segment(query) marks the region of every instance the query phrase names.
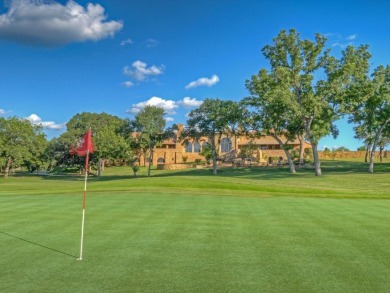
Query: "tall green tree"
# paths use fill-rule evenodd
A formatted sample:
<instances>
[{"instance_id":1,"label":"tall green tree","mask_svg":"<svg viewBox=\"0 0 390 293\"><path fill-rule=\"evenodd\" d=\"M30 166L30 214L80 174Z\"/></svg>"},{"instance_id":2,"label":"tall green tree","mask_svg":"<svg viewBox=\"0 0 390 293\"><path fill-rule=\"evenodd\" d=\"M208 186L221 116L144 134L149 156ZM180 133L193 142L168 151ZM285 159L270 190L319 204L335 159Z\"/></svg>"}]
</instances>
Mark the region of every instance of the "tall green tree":
<instances>
[{"instance_id":1,"label":"tall green tree","mask_svg":"<svg viewBox=\"0 0 390 293\"><path fill-rule=\"evenodd\" d=\"M315 168L315 175L322 176L318 151L318 142L324 136L329 134L338 135L338 131L333 122L343 113L340 102L344 96L343 93L350 82L352 76L356 77L361 70L361 66L367 67L369 55L365 46L355 49L351 47L347 48L340 59L330 56L330 51L325 48L327 38L317 33L314 41L302 40L299 33L292 29L287 33L284 29L273 40L273 44L266 46L261 50L270 63L270 71L263 69L248 82L247 86L253 96L259 99L271 99L269 102L265 101L266 106L260 109L264 112L262 116L270 118L273 125L281 129L291 130L293 125L299 125L298 130L303 127L306 139L311 143Z\"/></svg>"},{"instance_id":2,"label":"tall green tree","mask_svg":"<svg viewBox=\"0 0 390 293\"><path fill-rule=\"evenodd\" d=\"M0 157L2 157L5 162L5 177L8 177L12 167L19 166L24 164L32 170L38 166L45 148L46 140L45 136L42 131L42 126L34 125L26 119L15 117L10 117L8 118L0 118Z\"/></svg>"},{"instance_id":3,"label":"tall green tree","mask_svg":"<svg viewBox=\"0 0 390 293\"><path fill-rule=\"evenodd\" d=\"M289 84L282 82L284 78L279 78L278 74L282 71L277 69L273 72L269 72L265 69L261 69L258 75L254 75L251 80L247 82L246 86L252 96L242 101L251 108L251 127L260 135L267 135L271 136L278 142L285 154L288 160L290 172L295 173L295 168L290 151L289 142L293 140L303 132L303 124L300 118L296 116L296 111L292 108L294 99L293 93L291 92Z\"/></svg>"},{"instance_id":4,"label":"tall green tree","mask_svg":"<svg viewBox=\"0 0 390 293\"><path fill-rule=\"evenodd\" d=\"M186 129L182 132L182 139L186 139L191 138L199 141L206 138L211 150L211 154L213 163L213 174L217 176L217 158L219 154L219 149L222 137L225 136L230 135L233 125L239 124L240 118L240 111L237 111L237 105L234 101L215 99L205 99L203 103L198 108L191 111L188 116L187 125Z\"/></svg>"},{"instance_id":5,"label":"tall green tree","mask_svg":"<svg viewBox=\"0 0 390 293\"><path fill-rule=\"evenodd\" d=\"M130 145L127 142L127 137L130 136L131 130L131 122L127 119L122 119L116 116L105 113L94 113L85 112L74 115L66 125L67 127L67 134L65 140L69 140L73 144L79 138L83 136L91 126L94 142L96 147L96 151L93 157L97 159L98 175L100 175L100 170L104 171L105 162L108 160L127 159L128 153L130 149Z\"/></svg>"},{"instance_id":6,"label":"tall green tree","mask_svg":"<svg viewBox=\"0 0 390 293\"><path fill-rule=\"evenodd\" d=\"M347 105L350 112L352 114L349 121L356 124L355 129L356 136L364 138L371 147L369 162L369 172L373 174L374 168L374 159L376 150L382 140L385 141L387 136L388 130L390 123L390 66L379 66L374 71L370 80L367 76L365 82L356 84L350 94L352 97L351 102ZM357 96L359 98L352 99ZM368 76L368 69L366 73Z\"/></svg>"},{"instance_id":7,"label":"tall green tree","mask_svg":"<svg viewBox=\"0 0 390 293\"><path fill-rule=\"evenodd\" d=\"M135 117L135 128L137 132L137 139L141 147L146 145L149 151L148 166L148 178L151 174L151 168L153 157L154 148L164 140L168 133L165 130L166 121L164 117L165 114L164 109L158 107L152 106L147 106L139 112Z\"/></svg>"},{"instance_id":8,"label":"tall green tree","mask_svg":"<svg viewBox=\"0 0 390 293\"><path fill-rule=\"evenodd\" d=\"M364 145L365 157L364 162L368 162L373 140L375 135L374 134L371 130L371 126L370 128L369 125L365 124L361 124L359 125L355 125L353 128L355 132L355 134L354 138L361 140L363 140ZM351 122L351 118L350 121L348 122Z\"/></svg>"}]
</instances>

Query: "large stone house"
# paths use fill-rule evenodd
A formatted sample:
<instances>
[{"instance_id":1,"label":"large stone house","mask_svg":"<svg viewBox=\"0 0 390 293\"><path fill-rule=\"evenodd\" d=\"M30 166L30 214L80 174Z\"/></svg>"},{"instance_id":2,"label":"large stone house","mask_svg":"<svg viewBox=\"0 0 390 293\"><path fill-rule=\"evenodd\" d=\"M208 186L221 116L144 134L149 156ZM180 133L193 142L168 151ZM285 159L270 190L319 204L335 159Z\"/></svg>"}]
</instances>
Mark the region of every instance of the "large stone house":
<instances>
[{"instance_id":1,"label":"large stone house","mask_svg":"<svg viewBox=\"0 0 390 293\"><path fill-rule=\"evenodd\" d=\"M185 162L183 161L194 162L198 159L204 161L204 157L200 155L201 150L207 143L207 138L200 141L189 141L185 143L177 139L184 126L179 124L179 130L169 139L163 141L161 145L155 148L152 165L163 164L177 164ZM221 139L219 149L219 155L221 159L230 160L236 158L242 148L250 143L256 145L258 149L254 155L258 161L266 160L264 158L275 157L281 157L286 158L284 151L280 147L279 143L271 136L265 136L258 138L253 138L246 136L226 136ZM148 157L142 156L139 159L139 164L144 167L148 162ZM297 139L290 143L295 149L299 149L300 145L300 141ZM311 148L310 144L304 141L304 148Z\"/></svg>"}]
</instances>

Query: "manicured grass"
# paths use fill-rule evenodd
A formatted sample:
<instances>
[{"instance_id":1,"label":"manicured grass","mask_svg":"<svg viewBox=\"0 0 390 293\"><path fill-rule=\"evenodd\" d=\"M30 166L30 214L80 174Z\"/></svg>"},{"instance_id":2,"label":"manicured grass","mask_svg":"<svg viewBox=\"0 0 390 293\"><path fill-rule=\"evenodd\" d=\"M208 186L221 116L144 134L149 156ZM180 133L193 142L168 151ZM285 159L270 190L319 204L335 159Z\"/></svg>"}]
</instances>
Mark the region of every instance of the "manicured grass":
<instances>
[{"instance_id":1,"label":"manicured grass","mask_svg":"<svg viewBox=\"0 0 390 293\"><path fill-rule=\"evenodd\" d=\"M355 162L329 161L324 163L324 176L319 178L313 175L313 170L300 170L298 174L290 175L286 169L246 169L224 170L216 178L208 170L154 171L154 178L132 178L130 170L123 168L106 169L103 178L90 178L87 210L83 261L77 261L79 250L83 177L49 177L19 176L0 180L0 292L386 292L390 286L390 200L390 163L378 164L376 174L366 174L366 165Z\"/></svg>"}]
</instances>

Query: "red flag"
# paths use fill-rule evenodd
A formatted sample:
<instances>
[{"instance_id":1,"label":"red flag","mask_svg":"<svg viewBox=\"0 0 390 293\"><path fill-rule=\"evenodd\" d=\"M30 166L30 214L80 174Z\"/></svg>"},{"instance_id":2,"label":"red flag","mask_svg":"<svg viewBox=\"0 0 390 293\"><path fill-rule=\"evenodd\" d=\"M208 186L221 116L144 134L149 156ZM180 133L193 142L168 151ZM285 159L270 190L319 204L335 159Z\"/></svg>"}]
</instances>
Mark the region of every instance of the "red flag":
<instances>
[{"instance_id":1,"label":"red flag","mask_svg":"<svg viewBox=\"0 0 390 293\"><path fill-rule=\"evenodd\" d=\"M71 148L69 152L73 155L77 154L79 156L85 156L89 153L93 153L95 151L94 144L92 140L91 130L90 128L86 134L85 134L83 138L80 139L76 146Z\"/></svg>"}]
</instances>

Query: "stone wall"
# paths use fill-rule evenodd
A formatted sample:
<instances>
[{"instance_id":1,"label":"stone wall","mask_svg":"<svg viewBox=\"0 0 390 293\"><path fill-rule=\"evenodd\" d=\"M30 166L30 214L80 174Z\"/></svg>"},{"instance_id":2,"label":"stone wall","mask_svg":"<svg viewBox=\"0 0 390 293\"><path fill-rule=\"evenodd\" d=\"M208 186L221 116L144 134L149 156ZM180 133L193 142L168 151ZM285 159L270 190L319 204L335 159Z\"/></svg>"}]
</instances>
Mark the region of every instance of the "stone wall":
<instances>
[{"instance_id":1,"label":"stone wall","mask_svg":"<svg viewBox=\"0 0 390 293\"><path fill-rule=\"evenodd\" d=\"M157 170L173 170L186 169L194 167L190 164L157 164Z\"/></svg>"},{"instance_id":2,"label":"stone wall","mask_svg":"<svg viewBox=\"0 0 390 293\"><path fill-rule=\"evenodd\" d=\"M335 157L335 158L339 159L358 158L365 158L366 151L341 151L340 152L336 152ZM319 151L319 154L320 158L328 159L332 159L334 157L331 155L327 156L323 151ZM390 157L390 151L384 151L383 153L383 157L386 158ZM379 156L379 151L376 151L375 153L375 157L378 158Z\"/></svg>"},{"instance_id":3,"label":"stone wall","mask_svg":"<svg viewBox=\"0 0 390 293\"><path fill-rule=\"evenodd\" d=\"M284 151L282 150L262 150L263 156L263 157L266 156L266 158L273 157L281 157L285 159L287 159L287 158Z\"/></svg>"}]
</instances>

